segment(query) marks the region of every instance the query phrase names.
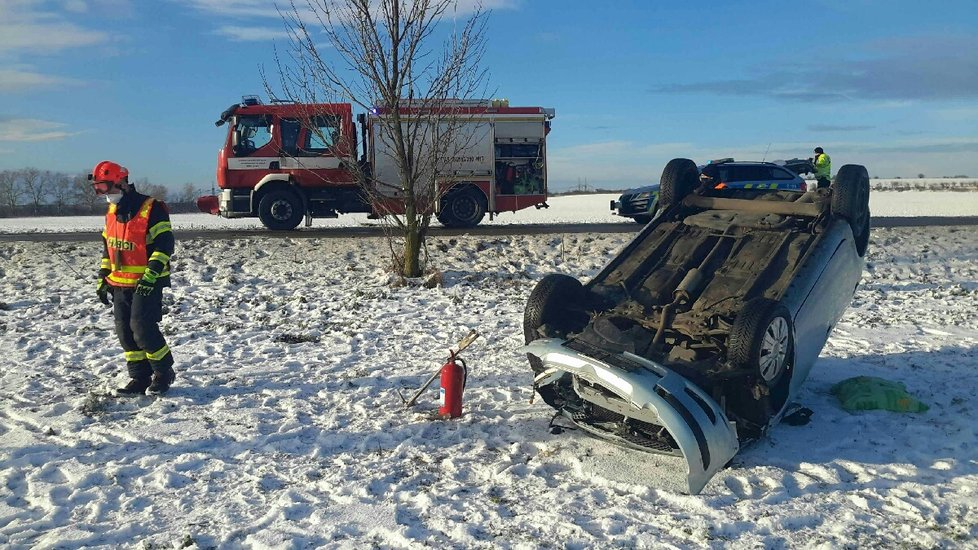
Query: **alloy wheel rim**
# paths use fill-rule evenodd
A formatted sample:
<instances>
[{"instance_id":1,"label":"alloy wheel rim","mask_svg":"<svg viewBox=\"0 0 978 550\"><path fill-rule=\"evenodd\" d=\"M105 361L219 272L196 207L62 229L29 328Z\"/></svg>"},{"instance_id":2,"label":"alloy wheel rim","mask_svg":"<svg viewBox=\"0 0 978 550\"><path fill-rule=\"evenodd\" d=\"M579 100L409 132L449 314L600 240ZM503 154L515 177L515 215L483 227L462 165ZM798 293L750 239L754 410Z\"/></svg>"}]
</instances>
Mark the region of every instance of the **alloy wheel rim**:
<instances>
[{"instance_id":1,"label":"alloy wheel rim","mask_svg":"<svg viewBox=\"0 0 978 550\"><path fill-rule=\"evenodd\" d=\"M759 372L766 383L776 380L784 371L787 360L789 337L788 323L785 318L779 316L772 320L765 331L762 340L759 357Z\"/></svg>"}]
</instances>

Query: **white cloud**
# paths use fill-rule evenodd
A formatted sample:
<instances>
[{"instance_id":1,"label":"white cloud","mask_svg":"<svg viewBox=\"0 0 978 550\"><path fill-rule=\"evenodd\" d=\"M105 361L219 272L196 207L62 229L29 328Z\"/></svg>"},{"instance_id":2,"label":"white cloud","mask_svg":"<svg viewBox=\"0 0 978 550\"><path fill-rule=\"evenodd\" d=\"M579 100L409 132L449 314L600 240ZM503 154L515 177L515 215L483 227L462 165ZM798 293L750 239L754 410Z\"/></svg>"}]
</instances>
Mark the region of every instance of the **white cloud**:
<instances>
[{"instance_id":1,"label":"white cloud","mask_svg":"<svg viewBox=\"0 0 978 550\"><path fill-rule=\"evenodd\" d=\"M108 41L109 35L105 32L84 28L64 18L59 11L45 11L41 3L31 0L20 0L0 6L0 53L11 52L54 53L65 49L96 45Z\"/></svg>"},{"instance_id":2,"label":"white cloud","mask_svg":"<svg viewBox=\"0 0 978 550\"><path fill-rule=\"evenodd\" d=\"M6 69L0 68L0 92L19 92L37 88L76 84L77 81L50 75L46 75L28 70L12 69Z\"/></svg>"},{"instance_id":3,"label":"white cloud","mask_svg":"<svg viewBox=\"0 0 978 550\"><path fill-rule=\"evenodd\" d=\"M229 25L218 28L214 33L228 38L233 41L239 42L258 41L267 41L275 39L283 39L288 38L287 32L283 29L278 29L258 27L234 26Z\"/></svg>"},{"instance_id":4,"label":"white cloud","mask_svg":"<svg viewBox=\"0 0 978 550\"><path fill-rule=\"evenodd\" d=\"M61 140L78 134L80 132L70 132L65 130L67 124L28 118L0 118L0 141L13 142L33 142Z\"/></svg>"}]
</instances>

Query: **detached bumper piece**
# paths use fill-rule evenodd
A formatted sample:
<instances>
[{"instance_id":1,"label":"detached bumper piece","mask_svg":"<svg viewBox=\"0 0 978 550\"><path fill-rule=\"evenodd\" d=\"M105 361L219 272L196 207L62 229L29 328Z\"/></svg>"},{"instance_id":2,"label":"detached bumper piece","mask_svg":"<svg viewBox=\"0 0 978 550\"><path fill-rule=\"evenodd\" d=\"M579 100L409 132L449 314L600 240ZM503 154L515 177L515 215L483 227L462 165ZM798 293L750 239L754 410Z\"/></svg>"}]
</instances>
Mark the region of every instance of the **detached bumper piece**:
<instances>
[{"instance_id":1,"label":"detached bumper piece","mask_svg":"<svg viewBox=\"0 0 978 550\"><path fill-rule=\"evenodd\" d=\"M628 352L616 353L601 352L599 359L570 348L563 339L541 339L526 345L524 351L540 359L545 369L535 377L534 386L538 391L552 385L549 395L561 396L549 402L564 416L588 433L624 446L655 453L682 456L687 464L687 486L690 494L698 494L712 477L739 451L739 444L735 424L727 419L720 406L700 388L682 376L654 362Z\"/></svg>"}]
</instances>

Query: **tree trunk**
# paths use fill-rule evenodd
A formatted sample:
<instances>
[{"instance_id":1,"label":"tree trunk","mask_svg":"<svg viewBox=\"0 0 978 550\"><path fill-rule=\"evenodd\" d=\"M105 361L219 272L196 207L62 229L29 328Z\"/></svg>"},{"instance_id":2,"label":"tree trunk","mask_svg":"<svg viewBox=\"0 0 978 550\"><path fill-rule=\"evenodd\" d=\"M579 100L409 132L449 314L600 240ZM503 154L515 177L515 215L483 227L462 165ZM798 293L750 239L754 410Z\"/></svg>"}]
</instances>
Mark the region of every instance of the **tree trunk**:
<instances>
[{"instance_id":1,"label":"tree trunk","mask_svg":"<svg viewBox=\"0 0 978 550\"><path fill-rule=\"evenodd\" d=\"M419 217L415 207L414 201L409 199L406 203L404 233L404 251L403 258L404 262L402 276L411 278L421 276L420 252L423 239L421 232L421 218Z\"/></svg>"}]
</instances>

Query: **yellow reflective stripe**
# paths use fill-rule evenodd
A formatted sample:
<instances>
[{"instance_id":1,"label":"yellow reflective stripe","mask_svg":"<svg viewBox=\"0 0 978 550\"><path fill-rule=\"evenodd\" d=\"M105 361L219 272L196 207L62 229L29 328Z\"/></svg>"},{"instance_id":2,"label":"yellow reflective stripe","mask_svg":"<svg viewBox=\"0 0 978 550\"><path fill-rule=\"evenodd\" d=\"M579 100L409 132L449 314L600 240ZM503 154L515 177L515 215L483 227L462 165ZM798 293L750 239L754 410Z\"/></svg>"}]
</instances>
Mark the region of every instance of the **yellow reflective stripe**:
<instances>
[{"instance_id":1,"label":"yellow reflective stripe","mask_svg":"<svg viewBox=\"0 0 978 550\"><path fill-rule=\"evenodd\" d=\"M119 287L120 286L135 286L136 282L140 277L131 278L126 276L119 276L113 273L108 276L107 280L113 283L117 283Z\"/></svg>"},{"instance_id":2,"label":"yellow reflective stripe","mask_svg":"<svg viewBox=\"0 0 978 550\"><path fill-rule=\"evenodd\" d=\"M127 273L132 273L137 274L141 276L146 270L146 265L142 266L122 266L118 267L113 271Z\"/></svg>"},{"instance_id":3,"label":"yellow reflective stripe","mask_svg":"<svg viewBox=\"0 0 978 550\"><path fill-rule=\"evenodd\" d=\"M108 208L108 212L109 214L113 214L115 213L117 209L117 205L113 203L114 204L110 204Z\"/></svg>"},{"instance_id":4,"label":"yellow reflective stripe","mask_svg":"<svg viewBox=\"0 0 978 550\"><path fill-rule=\"evenodd\" d=\"M744 186L745 189L749 189L753 188L753 184L749 183Z\"/></svg>"},{"instance_id":5,"label":"yellow reflective stripe","mask_svg":"<svg viewBox=\"0 0 978 550\"><path fill-rule=\"evenodd\" d=\"M140 351L126 351L125 356L126 360L130 362L141 361L146 359L147 355L144 351L138 350Z\"/></svg>"},{"instance_id":6,"label":"yellow reflective stripe","mask_svg":"<svg viewBox=\"0 0 978 550\"><path fill-rule=\"evenodd\" d=\"M103 238L107 238L108 237L106 229L102 231L102 236Z\"/></svg>"},{"instance_id":7,"label":"yellow reflective stripe","mask_svg":"<svg viewBox=\"0 0 978 550\"><path fill-rule=\"evenodd\" d=\"M110 262L108 258L102 258L101 260L100 267L103 268L109 268L110 266Z\"/></svg>"},{"instance_id":8,"label":"yellow reflective stripe","mask_svg":"<svg viewBox=\"0 0 978 550\"><path fill-rule=\"evenodd\" d=\"M149 257L148 261L152 261L154 260L162 262L164 264L168 263L170 259L170 256L160 251L154 251L152 255Z\"/></svg>"},{"instance_id":9,"label":"yellow reflective stripe","mask_svg":"<svg viewBox=\"0 0 978 550\"><path fill-rule=\"evenodd\" d=\"M144 218L148 218L151 209L153 204L154 198L148 198L143 204L139 212L139 216Z\"/></svg>"},{"instance_id":10,"label":"yellow reflective stripe","mask_svg":"<svg viewBox=\"0 0 978 550\"><path fill-rule=\"evenodd\" d=\"M157 236L158 236L162 233L172 230L171 221L161 221L149 229L147 242L153 242Z\"/></svg>"},{"instance_id":11,"label":"yellow reflective stripe","mask_svg":"<svg viewBox=\"0 0 978 550\"><path fill-rule=\"evenodd\" d=\"M165 345L158 350L154 352L147 352L146 355L147 358L152 361L159 361L163 359L166 355L170 353L169 346Z\"/></svg>"}]
</instances>

